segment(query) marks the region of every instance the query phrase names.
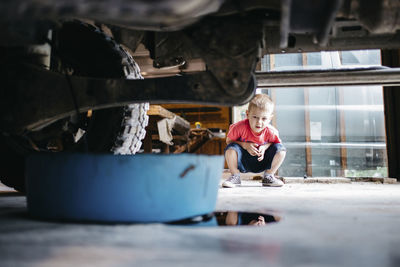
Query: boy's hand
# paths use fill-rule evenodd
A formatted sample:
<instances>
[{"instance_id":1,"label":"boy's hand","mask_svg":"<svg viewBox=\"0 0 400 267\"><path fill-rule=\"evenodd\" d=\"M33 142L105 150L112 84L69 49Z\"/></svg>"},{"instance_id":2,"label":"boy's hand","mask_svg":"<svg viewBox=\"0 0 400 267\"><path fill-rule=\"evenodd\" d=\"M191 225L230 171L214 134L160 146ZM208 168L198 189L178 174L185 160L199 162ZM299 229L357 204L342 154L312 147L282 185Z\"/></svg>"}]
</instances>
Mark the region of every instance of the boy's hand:
<instances>
[{"instance_id":1,"label":"boy's hand","mask_svg":"<svg viewBox=\"0 0 400 267\"><path fill-rule=\"evenodd\" d=\"M244 142L242 145L243 148L248 151L249 154L253 156L259 156L259 150L257 144L248 142Z\"/></svg>"},{"instance_id":2,"label":"boy's hand","mask_svg":"<svg viewBox=\"0 0 400 267\"><path fill-rule=\"evenodd\" d=\"M267 143L269 144L262 145L258 147L258 152L259 152L257 156L258 156L258 161L262 161L264 158L264 154L265 152L271 144L272 143Z\"/></svg>"},{"instance_id":3,"label":"boy's hand","mask_svg":"<svg viewBox=\"0 0 400 267\"><path fill-rule=\"evenodd\" d=\"M264 158L264 153L266 149L264 145L263 145L258 148L259 152L258 157L258 161L262 161Z\"/></svg>"}]
</instances>

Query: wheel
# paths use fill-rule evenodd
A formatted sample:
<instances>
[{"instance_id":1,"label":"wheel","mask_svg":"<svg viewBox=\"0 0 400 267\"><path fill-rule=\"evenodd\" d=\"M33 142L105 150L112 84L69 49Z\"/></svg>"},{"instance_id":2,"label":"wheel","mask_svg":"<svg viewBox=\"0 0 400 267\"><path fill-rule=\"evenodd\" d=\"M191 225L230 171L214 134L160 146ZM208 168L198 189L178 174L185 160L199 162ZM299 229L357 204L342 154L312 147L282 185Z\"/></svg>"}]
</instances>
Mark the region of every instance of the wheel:
<instances>
[{"instance_id":1,"label":"wheel","mask_svg":"<svg viewBox=\"0 0 400 267\"><path fill-rule=\"evenodd\" d=\"M148 123L147 111L149 107L148 103L140 103L117 108L112 108L92 111L84 114L78 114L58 121L38 131L30 132L23 136L2 137L1 144L1 157L9 163L0 167L0 179L4 184L24 193L24 160L26 155L38 151L50 151L54 152L67 151L85 151L97 153L134 154L139 151L146 133L145 128ZM84 22L75 20L64 22L59 30L55 32L56 42L52 50L55 59L52 62L52 69L74 75L87 76L103 78L112 78L143 79L138 66L129 53L110 36L104 33L100 28Z\"/></svg>"},{"instance_id":2,"label":"wheel","mask_svg":"<svg viewBox=\"0 0 400 267\"><path fill-rule=\"evenodd\" d=\"M140 69L129 53L110 36L104 33L100 28L84 22L74 20L65 22L58 32L58 42L56 52L60 58L61 68L70 70L75 75L108 78L119 78L124 77L128 79L143 79L140 73ZM141 147L141 141L144 137L146 132L145 129L148 123L147 111L149 107L148 103L134 104L121 108L116 108L94 111L90 119L84 118L84 113L79 120L82 127L82 122L86 123L87 132L86 141L88 146L88 150L92 152L106 152L111 150L116 154L135 154Z\"/></svg>"}]
</instances>

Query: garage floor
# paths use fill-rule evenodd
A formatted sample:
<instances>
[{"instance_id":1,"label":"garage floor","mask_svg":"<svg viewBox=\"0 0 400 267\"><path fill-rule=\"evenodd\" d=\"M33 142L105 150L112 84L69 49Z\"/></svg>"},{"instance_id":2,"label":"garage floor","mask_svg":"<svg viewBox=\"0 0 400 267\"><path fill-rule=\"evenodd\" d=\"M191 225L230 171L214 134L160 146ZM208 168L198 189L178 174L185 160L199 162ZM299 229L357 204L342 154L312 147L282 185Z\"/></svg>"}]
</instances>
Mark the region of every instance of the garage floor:
<instances>
[{"instance_id":1,"label":"garage floor","mask_svg":"<svg viewBox=\"0 0 400 267\"><path fill-rule=\"evenodd\" d=\"M282 217L281 221L261 227L250 226L232 227L196 227L174 226L160 224L114 225L79 224L37 221L29 218L26 212L25 197L6 192L6 187L0 187L3 191L0 195L0 266L268 266L400 266L400 184L351 183L347 184L287 184L281 188L263 188L258 181L244 181L242 188L220 189L217 210L236 210L249 211L262 210Z\"/></svg>"}]
</instances>

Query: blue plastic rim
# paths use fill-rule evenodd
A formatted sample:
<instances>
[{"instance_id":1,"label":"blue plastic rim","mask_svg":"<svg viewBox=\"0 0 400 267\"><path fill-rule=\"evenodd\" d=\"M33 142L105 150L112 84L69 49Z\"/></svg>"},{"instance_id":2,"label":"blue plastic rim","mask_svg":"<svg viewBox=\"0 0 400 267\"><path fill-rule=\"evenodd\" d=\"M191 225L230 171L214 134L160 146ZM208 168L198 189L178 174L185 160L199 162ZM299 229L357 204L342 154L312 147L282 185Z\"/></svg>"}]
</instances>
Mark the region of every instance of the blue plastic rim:
<instances>
[{"instance_id":1,"label":"blue plastic rim","mask_svg":"<svg viewBox=\"0 0 400 267\"><path fill-rule=\"evenodd\" d=\"M223 167L223 156L214 156L190 154L165 155L153 154L141 154L133 156L121 155L79 154L54 153L40 153L29 156L26 163L27 179L27 202L29 214L37 218L46 219L83 221L118 222L167 222L213 212L216 204L219 183Z\"/></svg>"}]
</instances>

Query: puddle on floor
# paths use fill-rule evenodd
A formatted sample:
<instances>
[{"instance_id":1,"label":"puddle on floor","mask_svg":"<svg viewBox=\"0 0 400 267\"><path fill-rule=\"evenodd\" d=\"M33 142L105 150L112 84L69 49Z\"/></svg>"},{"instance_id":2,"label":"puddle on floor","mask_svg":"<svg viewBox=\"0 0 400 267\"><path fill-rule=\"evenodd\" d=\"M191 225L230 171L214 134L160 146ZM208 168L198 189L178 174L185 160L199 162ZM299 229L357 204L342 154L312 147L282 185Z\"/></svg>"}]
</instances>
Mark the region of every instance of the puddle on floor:
<instances>
[{"instance_id":1,"label":"puddle on floor","mask_svg":"<svg viewBox=\"0 0 400 267\"><path fill-rule=\"evenodd\" d=\"M192 217L187 219L166 223L172 225L180 225L201 227L212 226L265 226L271 223L279 222L282 218L279 216L270 214L253 212L227 211L217 211L212 213L204 215Z\"/></svg>"}]
</instances>

